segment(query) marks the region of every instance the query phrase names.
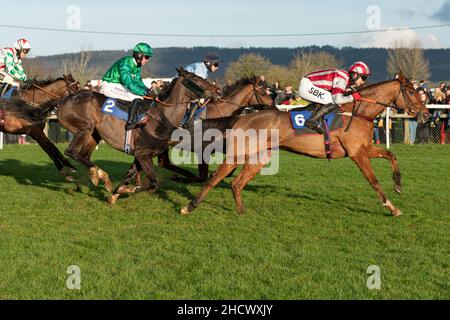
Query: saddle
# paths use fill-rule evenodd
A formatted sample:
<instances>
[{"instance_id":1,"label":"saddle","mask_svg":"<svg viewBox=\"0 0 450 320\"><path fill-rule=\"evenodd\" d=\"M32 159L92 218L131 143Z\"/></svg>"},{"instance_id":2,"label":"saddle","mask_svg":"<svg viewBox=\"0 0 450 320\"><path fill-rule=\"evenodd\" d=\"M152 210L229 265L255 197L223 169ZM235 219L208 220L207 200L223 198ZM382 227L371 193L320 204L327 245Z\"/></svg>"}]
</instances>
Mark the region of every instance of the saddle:
<instances>
[{"instance_id":1,"label":"saddle","mask_svg":"<svg viewBox=\"0 0 450 320\"><path fill-rule=\"evenodd\" d=\"M316 104L311 104L306 107L293 109L289 112L293 128L295 131L296 135L320 135L317 132L305 126L305 122L311 117L316 108ZM331 149L330 142L330 132L341 128L345 125L343 115L339 112L332 112L325 115L320 121L322 122L321 126L325 129L324 140L326 155L328 160L332 159Z\"/></svg>"},{"instance_id":2,"label":"saddle","mask_svg":"<svg viewBox=\"0 0 450 320\"><path fill-rule=\"evenodd\" d=\"M102 112L109 115L124 121L128 121L128 111L131 106L132 101L127 101L114 98L110 98L108 97L105 101L102 107ZM140 105L138 112L139 114L147 112L154 104L154 100L144 99Z\"/></svg>"}]
</instances>

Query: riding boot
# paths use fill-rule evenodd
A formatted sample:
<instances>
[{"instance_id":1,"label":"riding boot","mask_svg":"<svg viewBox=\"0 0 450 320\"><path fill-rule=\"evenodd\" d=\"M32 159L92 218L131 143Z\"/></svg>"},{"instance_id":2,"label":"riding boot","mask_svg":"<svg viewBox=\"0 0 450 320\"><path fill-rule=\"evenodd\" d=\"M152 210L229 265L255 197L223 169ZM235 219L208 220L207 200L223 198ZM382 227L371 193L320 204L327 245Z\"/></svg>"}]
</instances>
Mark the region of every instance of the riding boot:
<instances>
[{"instance_id":1,"label":"riding boot","mask_svg":"<svg viewBox=\"0 0 450 320\"><path fill-rule=\"evenodd\" d=\"M0 87L0 98L4 96L10 87L11 86L7 83L2 83L2 85Z\"/></svg>"},{"instance_id":2,"label":"riding boot","mask_svg":"<svg viewBox=\"0 0 450 320\"><path fill-rule=\"evenodd\" d=\"M339 106L334 104L328 104L317 108L313 113L311 117L305 122L305 126L311 129L316 131L321 134L325 134L324 130L321 126L321 120L323 116L334 111L338 111L339 110Z\"/></svg>"},{"instance_id":3,"label":"riding boot","mask_svg":"<svg viewBox=\"0 0 450 320\"><path fill-rule=\"evenodd\" d=\"M137 123L138 113L140 105L141 105L142 99L137 98L133 100L131 105L128 111L128 121L127 121L125 129L128 131L129 130L134 129Z\"/></svg>"},{"instance_id":4,"label":"riding boot","mask_svg":"<svg viewBox=\"0 0 450 320\"><path fill-rule=\"evenodd\" d=\"M189 109L183 119L180 125L180 127L184 129L188 128L193 117L195 113L198 108L198 103L194 103L190 105Z\"/></svg>"}]
</instances>

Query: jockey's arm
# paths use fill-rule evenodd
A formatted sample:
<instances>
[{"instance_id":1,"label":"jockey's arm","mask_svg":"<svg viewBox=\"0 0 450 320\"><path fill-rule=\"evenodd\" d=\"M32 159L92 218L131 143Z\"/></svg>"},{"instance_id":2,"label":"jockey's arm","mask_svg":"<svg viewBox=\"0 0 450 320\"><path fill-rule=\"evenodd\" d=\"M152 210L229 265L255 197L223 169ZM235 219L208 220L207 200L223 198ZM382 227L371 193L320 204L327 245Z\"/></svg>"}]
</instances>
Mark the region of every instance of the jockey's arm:
<instances>
[{"instance_id":1,"label":"jockey's arm","mask_svg":"<svg viewBox=\"0 0 450 320\"><path fill-rule=\"evenodd\" d=\"M341 78L336 78L333 82L333 87L331 92L333 101L336 105L342 105L348 103L350 103L354 101L354 99L351 95L347 96L344 95L345 91L347 87L347 84L345 80Z\"/></svg>"},{"instance_id":2,"label":"jockey's arm","mask_svg":"<svg viewBox=\"0 0 450 320\"><path fill-rule=\"evenodd\" d=\"M124 64L120 66L119 71L121 77L122 83L125 87L133 93L137 95L143 96L147 94L149 90L142 81L141 76L137 77L137 79L133 79L131 75L132 71L130 67L126 64Z\"/></svg>"},{"instance_id":3,"label":"jockey's arm","mask_svg":"<svg viewBox=\"0 0 450 320\"><path fill-rule=\"evenodd\" d=\"M5 58L4 65L5 63L5 72L7 73L15 79L21 81L26 81L28 78L24 71L24 70L20 62L15 64L14 57L12 54L8 53Z\"/></svg>"}]
</instances>

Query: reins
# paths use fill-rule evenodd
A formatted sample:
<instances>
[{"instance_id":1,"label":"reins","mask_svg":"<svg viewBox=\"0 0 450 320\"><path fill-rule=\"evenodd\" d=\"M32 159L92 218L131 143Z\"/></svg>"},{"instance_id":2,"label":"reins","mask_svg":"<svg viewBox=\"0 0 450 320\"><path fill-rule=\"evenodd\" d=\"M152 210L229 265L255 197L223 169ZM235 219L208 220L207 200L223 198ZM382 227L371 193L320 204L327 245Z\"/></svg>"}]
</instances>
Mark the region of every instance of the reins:
<instances>
[{"instance_id":1,"label":"reins","mask_svg":"<svg viewBox=\"0 0 450 320\"><path fill-rule=\"evenodd\" d=\"M388 108L393 108L397 109L393 103L389 105L385 103L368 98L361 98L359 103L356 108L356 101L354 101L353 107L351 113L341 113L346 116L351 116L351 118L345 132L349 131L354 117L358 117L363 119L371 123L374 119L357 113L361 106L362 102L366 102L379 105ZM406 104L409 109L414 113L414 104L408 96L405 91L406 90L402 83L397 79L400 84L400 88L399 92L395 101L397 101L401 93L402 94Z\"/></svg>"}]
</instances>

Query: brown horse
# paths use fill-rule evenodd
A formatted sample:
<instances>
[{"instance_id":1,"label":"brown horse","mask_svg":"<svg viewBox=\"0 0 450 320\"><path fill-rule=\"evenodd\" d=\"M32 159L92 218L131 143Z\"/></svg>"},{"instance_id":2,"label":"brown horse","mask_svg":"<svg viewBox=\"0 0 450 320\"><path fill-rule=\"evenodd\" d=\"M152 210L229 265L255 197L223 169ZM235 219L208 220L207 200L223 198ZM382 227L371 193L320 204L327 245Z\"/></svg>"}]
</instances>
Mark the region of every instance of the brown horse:
<instances>
[{"instance_id":1,"label":"brown horse","mask_svg":"<svg viewBox=\"0 0 450 320\"><path fill-rule=\"evenodd\" d=\"M220 99L216 102L209 103L205 112L206 116L205 119L216 119L218 122L209 123L206 121L203 126L205 131L209 127L214 127L219 123L221 118L236 116L242 113L244 109L253 110L277 110L270 95L265 92L264 88L258 86L259 78L256 77L252 79L246 78L236 81L230 89L230 93ZM172 180L187 183L203 182L207 179L209 164L202 162L198 164L199 176L196 176L189 171L176 166L171 163L169 156L169 151L168 149L158 157L158 162L159 166L183 175L185 178L181 178L176 175L172 176ZM170 143L174 145L180 142L178 141ZM190 128L190 132L193 134L193 128Z\"/></svg>"},{"instance_id":2,"label":"brown horse","mask_svg":"<svg viewBox=\"0 0 450 320\"><path fill-rule=\"evenodd\" d=\"M390 210L393 216L398 216L402 214L389 200L381 188L370 162L370 158L384 158L390 161L392 167L395 186L395 191L401 193L401 185L400 172L395 155L391 152L372 145L373 125L373 119L388 106L394 103L396 108L401 109L412 115L418 115L419 122L424 122L429 117L429 113L409 80L405 79L401 72L398 79L380 83L361 89L360 93L365 99L355 113L354 108L356 104L347 104L342 106L347 123L354 114L351 125L347 132L345 127L331 132L331 146L333 158L340 158L349 157L354 161L375 191L384 206ZM234 124L233 129L249 130L272 129L278 130L279 138L278 143L272 143L269 136L266 142L268 147L263 150L252 149L245 145L242 152L238 152L237 148L227 149L227 158L212 175L196 198L180 211L182 215L188 214L199 206L210 190L215 186L239 165L237 159L244 157L244 165L242 170L232 183L232 189L238 212L243 213L244 207L240 192L268 162L268 158L250 163L249 158L253 159L262 151L279 148L292 152L316 158L326 158L326 153L322 135L296 135L292 127L289 113L270 111L263 111L255 114L243 116Z\"/></svg>"},{"instance_id":3,"label":"brown horse","mask_svg":"<svg viewBox=\"0 0 450 320\"><path fill-rule=\"evenodd\" d=\"M54 80L36 81L34 80L15 92L13 99L0 99L0 117L0 130L5 133L12 134L27 134L32 137L49 156L53 161L59 172L60 172L70 181L74 180L69 173L75 169L71 163L63 156L52 142L47 137L44 133L45 121L48 115L55 107L55 100L63 98L80 89L78 82L74 80L71 75L64 75L63 77Z\"/></svg>"},{"instance_id":4,"label":"brown horse","mask_svg":"<svg viewBox=\"0 0 450 320\"><path fill-rule=\"evenodd\" d=\"M202 78L186 71L181 68L177 68L179 77L173 80L172 82L160 96L156 106L151 108L148 113L149 119L147 125L133 130L130 154L134 154L136 162L139 166L138 170L143 169L150 183L147 189L156 187L156 178L153 167L152 158L164 151L171 136L172 131L178 127L186 111L187 105L193 101L197 101L203 97L216 97L220 89ZM83 90L66 98L59 104L57 113L60 123L67 129L74 134L73 140L65 152L65 154L85 166L89 171L92 183L97 186L101 179L104 183L106 189L112 193L112 185L107 173L93 164L90 159L92 153L101 139L117 150L124 152L124 147L126 138L125 121L116 118L102 112L102 107L106 99L105 95L87 90ZM190 86L189 90L186 86Z\"/></svg>"}]
</instances>

